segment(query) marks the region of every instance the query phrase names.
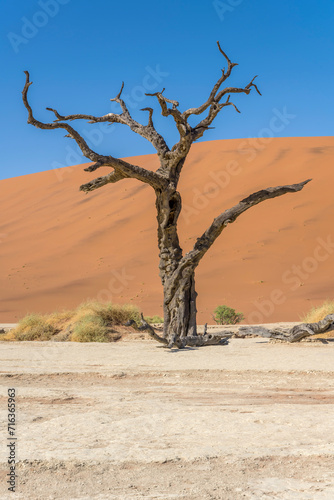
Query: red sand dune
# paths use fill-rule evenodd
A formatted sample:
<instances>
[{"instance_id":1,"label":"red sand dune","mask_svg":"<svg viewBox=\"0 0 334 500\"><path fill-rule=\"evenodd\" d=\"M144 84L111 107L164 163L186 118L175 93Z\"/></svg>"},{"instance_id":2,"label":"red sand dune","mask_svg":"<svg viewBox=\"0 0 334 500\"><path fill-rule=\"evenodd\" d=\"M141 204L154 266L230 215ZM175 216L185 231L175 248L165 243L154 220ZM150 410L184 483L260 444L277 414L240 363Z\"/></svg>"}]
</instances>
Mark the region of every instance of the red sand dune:
<instances>
[{"instance_id":1,"label":"red sand dune","mask_svg":"<svg viewBox=\"0 0 334 500\"><path fill-rule=\"evenodd\" d=\"M263 140L230 140L207 142L195 144L185 166L180 186L184 202L184 210L179 223L181 246L187 252L216 215L253 192L270 186L300 182L309 178L313 179L302 192L267 201L251 209L225 230L197 268L198 323L213 323L211 313L218 304L226 304L244 313L248 323L298 320L303 313L333 296L334 256L334 201L333 197L334 175L334 137L316 137L311 138L279 138ZM117 303L133 303L138 305L146 315L162 314L162 291L158 274L158 256L154 199L153 189L134 180L126 180L102 188L86 195L78 190L79 185L96 177L96 173L85 173L82 165L70 167L0 181L1 195L0 247L1 265L1 301L0 322L14 322L29 312L50 312L73 307L87 299L111 300ZM157 158L153 155L130 158L133 162L150 169L157 168ZM108 169L100 169L97 175L103 175Z\"/></svg>"}]
</instances>

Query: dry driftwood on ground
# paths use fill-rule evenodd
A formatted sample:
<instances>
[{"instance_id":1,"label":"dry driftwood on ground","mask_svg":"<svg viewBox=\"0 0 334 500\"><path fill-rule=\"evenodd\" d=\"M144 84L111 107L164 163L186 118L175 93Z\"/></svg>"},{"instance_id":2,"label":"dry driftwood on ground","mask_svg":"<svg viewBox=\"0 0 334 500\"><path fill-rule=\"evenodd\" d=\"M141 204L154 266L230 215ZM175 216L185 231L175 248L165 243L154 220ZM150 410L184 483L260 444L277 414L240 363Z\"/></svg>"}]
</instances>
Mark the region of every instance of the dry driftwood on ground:
<instances>
[{"instance_id":1,"label":"dry driftwood on ground","mask_svg":"<svg viewBox=\"0 0 334 500\"><path fill-rule=\"evenodd\" d=\"M262 326L253 326L241 327L239 330L238 336L258 335L263 337L285 341L291 343L300 341L301 339L329 331L334 329L334 314L330 314L317 323L305 323L295 326L290 329L276 328L271 330L267 329Z\"/></svg>"},{"instance_id":2,"label":"dry driftwood on ground","mask_svg":"<svg viewBox=\"0 0 334 500\"><path fill-rule=\"evenodd\" d=\"M146 322L142 315L142 323L143 327L150 335L154 339L170 348L174 346L179 348L183 348L187 346L194 347L200 347L208 345L226 345L232 336L243 338L251 336L257 336L293 343L314 335L316 335L334 330L334 314L330 314L317 323L305 323L288 328L278 328L269 329L262 326L248 326L240 327L238 332L229 331L208 333L206 324L202 335L188 336L181 339L174 339L173 343L158 334L153 327Z\"/></svg>"}]
</instances>

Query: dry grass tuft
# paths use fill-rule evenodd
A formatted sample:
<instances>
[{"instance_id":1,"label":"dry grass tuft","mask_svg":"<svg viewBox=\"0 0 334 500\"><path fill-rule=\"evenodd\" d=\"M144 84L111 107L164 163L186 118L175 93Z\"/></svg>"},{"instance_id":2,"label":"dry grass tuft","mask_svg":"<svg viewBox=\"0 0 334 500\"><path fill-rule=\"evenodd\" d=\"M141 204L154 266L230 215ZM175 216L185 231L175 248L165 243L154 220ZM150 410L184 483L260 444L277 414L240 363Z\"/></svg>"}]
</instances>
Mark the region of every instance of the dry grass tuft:
<instances>
[{"instance_id":1,"label":"dry grass tuft","mask_svg":"<svg viewBox=\"0 0 334 500\"><path fill-rule=\"evenodd\" d=\"M314 323L318 322L324 318L329 314L334 314L334 301L326 300L322 305L318 307L314 307L302 318L302 322L309 323Z\"/></svg>"},{"instance_id":2,"label":"dry grass tuft","mask_svg":"<svg viewBox=\"0 0 334 500\"><path fill-rule=\"evenodd\" d=\"M136 325L140 325L140 311L136 306L130 305L119 305L108 303L100 303L96 301L91 301L80 304L76 310L59 312L53 313L49 315L30 314L22 319L17 328L8 333L1 335L1 340L34 341L43 341L47 340L62 341L87 342L112 342L120 339L124 333L134 332L132 327L124 327L125 323L131 320L135 321Z\"/></svg>"},{"instance_id":3,"label":"dry grass tuft","mask_svg":"<svg viewBox=\"0 0 334 500\"><path fill-rule=\"evenodd\" d=\"M10 333L14 334L15 340L23 341L27 341L42 340L40 341L50 340L52 336L58 333L60 331L55 326L47 322L47 317L37 314L30 314L23 318L19 323L18 327Z\"/></svg>"},{"instance_id":4,"label":"dry grass tuft","mask_svg":"<svg viewBox=\"0 0 334 500\"><path fill-rule=\"evenodd\" d=\"M140 321L140 311L136 306L127 304L123 305L119 305L110 303L102 303L95 301L89 301L81 304L76 311L76 317L83 317L87 315L95 315L103 319L103 320L111 325L121 325L132 319L137 323L141 322Z\"/></svg>"},{"instance_id":5,"label":"dry grass tuft","mask_svg":"<svg viewBox=\"0 0 334 500\"><path fill-rule=\"evenodd\" d=\"M73 327L73 332L71 336L70 340L76 342L106 342L110 341L108 334L108 326L101 317L93 314L87 314L81 317L78 321L76 321Z\"/></svg>"}]
</instances>

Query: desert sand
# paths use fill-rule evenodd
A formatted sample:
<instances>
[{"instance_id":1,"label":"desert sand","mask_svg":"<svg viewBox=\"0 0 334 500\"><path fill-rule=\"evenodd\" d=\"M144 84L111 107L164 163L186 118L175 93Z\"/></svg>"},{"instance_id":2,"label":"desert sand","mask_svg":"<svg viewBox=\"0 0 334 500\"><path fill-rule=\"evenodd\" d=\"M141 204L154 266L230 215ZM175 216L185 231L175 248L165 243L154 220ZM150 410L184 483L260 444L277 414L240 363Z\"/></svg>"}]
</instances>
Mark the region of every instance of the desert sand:
<instances>
[{"instance_id":1,"label":"desert sand","mask_svg":"<svg viewBox=\"0 0 334 500\"><path fill-rule=\"evenodd\" d=\"M17 475L17 493L6 492L5 477L7 470L5 445L0 448L1 499L51 500L73 500L106 499L121 500L150 499L214 500L265 499L332 500L334 496L334 390L333 343L274 344L259 338L245 340L232 339L229 345L170 351L151 341L132 341L107 344L89 344L42 342L0 343L1 420L6 421L7 388L14 387L17 393ZM6 428L1 436L5 440Z\"/></svg>"},{"instance_id":2,"label":"desert sand","mask_svg":"<svg viewBox=\"0 0 334 500\"><path fill-rule=\"evenodd\" d=\"M250 193L273 185L288 184L314 178L302 192L268 201L247 212L226 229L202 261L197 271L198 317L200 323L212 323L212 311L218 304L226 304L245 314L247 323L286 321L299 321L301 315L328 298L333 299L334 245L333 223L334 207L332 188L334 181L333 157L334 137L314 137L310 138L276 138L214 141L195 144L187 160L180 185L184 208L179 221L181 244L185 252L190 250L196 240L220 212L232 206ZM86 173L83 165L69 167L0 181L1 196L0 245L1 272L0 277L1 303L0 322L14 323L29 311L48 312L77 306L83 300L94 299L137 304L146 315L161 314L162 293L158 270L154 190L134 180L125 180L85 195L77 189L81 184L106 173L107 169ZM131 158L131 162L153 169L157 168L157 158L153 155Z\"/></svg>"}]
</instances>

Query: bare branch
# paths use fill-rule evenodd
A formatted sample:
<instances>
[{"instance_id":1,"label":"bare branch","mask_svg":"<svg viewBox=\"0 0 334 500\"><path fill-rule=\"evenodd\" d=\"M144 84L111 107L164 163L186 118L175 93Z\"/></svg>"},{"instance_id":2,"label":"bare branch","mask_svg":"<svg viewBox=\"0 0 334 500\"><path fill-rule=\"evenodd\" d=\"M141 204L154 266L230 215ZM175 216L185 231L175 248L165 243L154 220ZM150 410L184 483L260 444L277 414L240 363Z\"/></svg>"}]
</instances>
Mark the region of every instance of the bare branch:
<instances>
[{"instance_id":1,"label":"bare branch","mask_svg":"<svg viewBox=\"0 0 334 500\"><path fill-rule=\"evenodd\" d=\"M117 95L116 98L111 98L110 101L116 101L116 102L120 99L122 92L124 88L124 82L123 80L120 91Z\"/></svg>"},{"instance_id":2,"label":"bare branch","mask_svg":"<svg viewBox=\"0 0 334 500\"><path fill-rule=\"evenodd\" d=\"M182 259L184 263L181 261L180 265L191 263L192 266L196 267L203 256L205 254L227 225L234 222L240 215L252 207L266 200L281 196L287 193L292 193L301 191L306 184L312 180L310 179L297 184L273 187L268 188L254 193L240 201L237 205L225 211L216 218L211 225L200 238L197 239L193 249Z\"/></svg>"},{"instance_id":3,"label":"bare branch","mask_svg":"<svg viewBox=\"0 0 334 500\"><path fill-rule=\"evenodd\" d=\"M152 96L156 97L160 105L162 115L166 117L171 115L174 119L176 125L180 135L180 140L172 148L170 152L165 158L171 160L167 169L170 179L177 184L181 169L183 165L182 161L188 154L192 143L198 140L208 129L220 111L227 106L233 106L236 111L240 113L238 108L230 99L231 94L243 93L248 95L253 87L259 92L257 87L254 83L254 77L249 84L242 88L236 87L228 87L222 90L219 90L224 81L231 75L231 70L238 64L232 63L217 41L218 48L220 52L226 60L228 65L227 70L223 69L221 76L214 86L206 102L196 108L192 108L181 113L178 108L180 102L166 98L163 94L165 88L160 92L146 93L147 96ZM207 116L200 121L195 127L190 126L188 122L189 115L198 115L207 110L209 108ZM222 99L226 94L227 98L225 102L221 103Z\"/></svg>"},{"instance_id":4,"label":"bare branch","mask_svg":"<svg viewBox=\"0 0 334 500\"><path fill-rule=\"evenodd\" d=\"M168 343L167 339L164 338L158 335L154 329L144 318L143 313L141 313L141 322L143 327L147 330L149 334L153 339L159 341L157 342L163 343L166 347Z\"/></svg>"},{"instance_id":5,"label":"bare branch","mask_svg":"<svg viewBox=\"0 0 334 500\"><path fill-rule=\"evenodd\" d=\"M158 173L144 169L138 166L130 164L120 159L118 159L120 166L114 167L115 171L105 176L95 179L84 185L80 186L80 190L87 192L98 188L110 183L114 183L124 178L134 178L150 185L155 189L163 190L167 188L169 180ZM98 162L84 170L89 171L93 171L103 166L109 166L113 167L110 162L106 163L102 162Z\"/></svg>"},{"instance_id":6,"label":"bare branch","mask_svg":"<svg viewBox=\"0 0 334 500\"><path fill-rule=\"evenodd\" d=\"M173 116L175 122L181 138L185 136L189 132L191 131L191 128L184 117L182 113L178 110L179 102L167 98L163 96L163 91L164 93L165 87L161 92L149 93L144 94L147 96L153 96L157 97L159 103L161 108L161 114L166 117ZM172 104L172 108L168 108L167 103Z\"/></svg>"},{"instance_id":7,"label":"bare branch","mask_svg":"<svg viewBox=\"0 0 334 500\"><path fill-rule=\"evenodd\" d=\"M87 183L80 186L79 190L88 193L86 192L92 191L101 187L109 183L115 183L125 178L125 176L118 172L115 171L105 176L97 178ZM87 170L89 169L84 169Z\"/></svg>"},{"instance_id":8,"label":"bare branch","mask_svg":"<svg viewBox=\"0 0 334 500\"><path fill-rule=\"evenodd\" d=\"M229 106L233 106L236 111L240 114L240 111L234 103L230 102L230 94L225 102L218 104L214 103L210 108L209 112L206 118L205 118L193 128L192 133L193 137L193 141L198 140L203 135L206 130L213 128L209 126L213 121L217 115L224 107Z\"/></svg>"},{"instance_id":9,"label":"bare branch","mask_svg":"<svg viewBox=\"0 0 334 500\"><path fill-rule=\"evenodd\" d=\"M224 89L217 94L215 98L215 103L219 103L224 96L229 94L240 93L250 94L250 87L249 89L247 85L245 88L233 87L228 87Z\"/></svg>"},{"instance_id":10,"label":"bare branch","mask_svg":"<svg viewBox=\"0 0 334 500\"><path fill-rule=\"evenodd\" d=\"M164 291L164 327L162 337L142 318L143 326L148 329L151 336L168 347L176 347L211 345L221 342L221 335L208 334L206 328L203 336L197 335L196 322L196 306L195 269L202 258L227 225L233 222L244 212L263 201L280 196L287 193L300 191L310 180L296 184L266 188L243 199L236 205L220 214L196 242L192 250L184 255L179 243L178 230L178 220L182 205L177 186L182 169L193 142L199 138L208 130L219 112L226 106L233 106L236 111L241 112L231 100L231 94L250 94L253 88L260 94L254 78L244 87L222 87L235 66L217 42L219 51L227 61L227 69L223 69L220 77L213 87L206 102L199 107L180 112L178 101L165 98L163 91L145 95L156 97L163 116L167 117L172 116L180 135L179 141L170 150L164 139L156 130L153 123L153 110L150 106L142 109L149 112L147 126L135 121L122 97L124 81L116 97L109 100L118 103L121 109L120 113L108 113L100 117L86 114L75 114L64 116L52 108L46 108L56 116L52 123L43 123L35 119L27 96L30 85L29 73L25 71L26 81L22 94L24 104L28 112L28 123L42 129L64 129L67 137L74 139L85 156L93 162L84 170L92 173L102 167L109 167L113 170L106 175L98 177L80 186L81 191L88 193L108 184L112 184L127 178L134 178L150 185L155 190L158 228L159 263L160 275ZM91 149L83 138L68 122L82 119L87 120L92 124L100 122L119 123L127 126L134 132L150 141L156 149L160 160L160 167L154 172L113 157L100 155ZM187 122L190 115L200 115L204 113L197 126L193 127ZM305 325L308 330L310 325Z\"/></svg>"},{"instance_id":11,"label":"bare branch","mask_svg":"<svg viewBox=\"0 0 334 500\"><path fill-rule=\"evenodd\" d=\"M107 166L109 165L105 165L103 162L99 161L84 169L84 171L88 172L92 172L103 166Z\"/></svg>"},{"instance_id":12,"label":"bare branch","mask_svg":"<svg viewBox=\"0 0 334 500\"><path fill-rule=\"evenodd\" d=\"M235 66L239 64L237 63L232 63L231 61L226 54L222 49L220 45L220 43L221 42L217 41L217 45L219 50L226 59L228 63L228 68L232 68L231 69Z\"/></svg>"},{"instance_id":13,"label":"bare branch","mask_svg":"<svg viewBox=\"0 0 334 500\"><path fill-rule=\"evenodd\" d=\"M227 87L216 95L210 107L208 114L197 126L193 128L193 140L195 141L201 137L205 131L213 121L221 110L226 106L231 105L235 108L238 113L241 113L234 103L230 102L230 94L240 93L244 93L248 95L251 91L252 86L256 88L257 92L261 95L260 92L255 84L253 84L254 77L252 81L244 88ZM226 103L220 103L220 101L225 94L229 94Z\"/></svg>"},{"instance_id":14,"label":"bare branch","mask_svg":"<svg viewBox=\"0 0 334 500\"><path fill-rule=\"evenodd\" d=\"M94 184L95 181L91 181L94 185L93 190L110 182L115 182L115 179L119 180L119 176L135 178L150 185L154 188L164 189L167 183L167 179L158 173L153 172L131 164L123 160L109 156L99 155L89 147L83 138L73 127L61 120L67 120L76 119L79 117L86 117L90 115L70 115L67 117L63 117L56 111L51 108L47 108L55 113L57 120L51 123L44 123L39 121L34 118L32 109L28 100L28 90L32 82L30 82L29 72L25 70L26 80L22 94L23 102L28 112L28 123L33 125L38 128L47 130L64 129L68 132L67 136L75 140L82 151L83 155L95 163L95 167L91 166L91 172L103 165L112 167L116 170L112 178L113 173L105 177L109 178ZM94 120L99 121L97 117L92 117Z\"/></svg>"},{"instance_id":15,"label":"bare branch","mask_svg":"<svg viewBox=\"0 0 334 500\"><path fill-rule=\"evenodd\" d=\"M81 150L84 155L85 156L93 161L98 161L101 159L101 155L99 155L90 149L85 141L76 130L73 129L69 124L63 123L44 123L36 120L33 115L32 109L28 101L27 93L29 88L31 84L28 71L25 71L26 78L26 82L24 88L22 92L23 101L25 106L28 111L28 123L33 125L38 128L45 129L53 129L62 128L66 130L71 138L75 139Z\"/></svg>"},{"instance_id":16,"label":"bare branch","mask_svg":"<svg viewBox=\"0 0 334 500\"><path fill-rule=\"evenodd\" d=\"M237 66L237 63L232 63L226 54L221 48L219 41L217 41L218 48L219 50L225 58L228 64L228 67L226 73L224 69L222 71L222 75L213 87L207 100L207 101L200 106L196 108L191 108L187 110L182 114L186 120L191 114L198 115L204 112L216 99L216 95L219 89L224 82L228 79L231 74L233 67ZM220 101L215 101L218 102Z\"/></svg>"},{"instance_id":17,"label":"bare branch","mask_svg":"<svg viewBox=\"0 0 334 500\"><path fill-rule=\"evenodd\" d=\"M70 121L83 119L88 121L88 123L92 124L104 122L115 123L126 125L134 132L143 137L153 144L160 156L163 156L170 151L163 137L154 129L152 118L150 119L148 125L145 126L135 121L131 116L123 100L118 97L109 100L118 102L121 106L123 112L122 114L110 113L99 117L87 114L74 114L63 116L58 113L58 111L51 108L45 108L48 110L54 112L57 118L53 123L58 123L61 121Z\"/></svg>"},{"instance_id":18,"label":"bare branch","mask_svg":"<svg viewBox=\"0 0 334 500\"><path fill-rule=\"evenodd\" d=\"M57 112L58 111L52 108L46 107L46 110L50 111L54 113L57 119L58 122L58 120L60 121L65 120L65 117L62 116Z\"/></svg>"},{"instance_id":19,"label":"bare branch","mask_svg":"<svg viewBox=\"0 0 334 500\"><path fill-rule=\"evenodd\" d=\"M150 114L149 124L145 126L139 123L132 118L128 109L125 103L121 98L121 96L124 86L124 82L123 82L120 91L115 98L109 100L113 102L116 102L121 106L122 112L121 114L113 113L108 113L105 115L99 117L87 114L82 114L60 115L58 111L52 108L45 108L48 110L53 112L56 117L55 124L61 121L86 120L91 124L104 122L115 123L126 125L134 132L151 142L157 151L159 156L163 156L170 151L164 139L156 130L153 125L152 116Z\"/></svg>"},{"instance_id":20,"label":"bare branch","mask_svg":"<svg viewBox=\"0 0 334 500\"><path fill-rule=\"evenodd\" d=\"M120 115L108 114L117 117L115 121L126 125L134 132L140 135L149 141L154 146L157 151L158 155L162 158L170 151L163 137L158 133L154 127L152 118L153 110L150 112L148 125L144 126L133 119L123 99L121 99L121 95L124 87L124 83L123 81L120 91L116 97L109 100L116 102L120 105L122 110L122 114Z\"/></svg>"},{"instance_id":21,"label":"bare branch","mask_svg":"<svg viewBox=\"0 0 334 500\"><path fill-rule=\"evenodd\" d=\"M229 102L230 94L240 93L244 93L248 95L251 91L251 87L254 87L261 96L261 94L257 86L254 83L255 76L248 85L243 88L233 87L228 87L220 91L219 90L224 82L230 77L232 70L237 64L232 62L227 55L222 49L219 42L217 42L218 48L220 52L226 60L228 65L226 73L224 68L222 71L222 75L213 87L206 102L196 108L191 108L183 112L181 116L185 122L183 122L183 127L187 128L188 124L187 121L190 115L199 115L206 111L209 107L210 108L207 116L192 129L192 140L193 142L199 139L209 127L220 111L226 106L231 105L240 113L240 112L234 103ZM226 103L220 104L221 99L226 95L229 95Z\"/></svg>"},{"instance_id":22,"label":"bare branch","mask_svg":"<svg viewBox=\"0 0 334 500\"><path fill-rule=\"evenodd\" d=\"M73 114L64 116L60 115L58 111L54 109L50 108L45 108L48 110L53 112L57 118L54 123L61 121L71 121L83 119L84 120L88 120L88 123L111 122L109 123L123 123L120 115L115 114L113 113L109 113L100 117L97 117L93 115L85 114Z\"/></svg>"},{"instance_id":23,"label":"bare branch","mask_svg":"<svg viewBox=\"0 0 334 500\"><path fill-rule=\"evenodd\" d=\"M277 327L270 330L261 326L248 326L240 328L237 335L243 338L249 335L256 335L277 340L293 343L314 335L318 335L322 333L333 331L334 327L334 314L330 314L318 322L314 323L306 323L300 324L288 329Z\"/></svg>"},{"instance_id":24,"label":"bare branch","mask_svg":"<svg viewBox=\"0 0 334 500\"><path fill-rule=\"evenodd\" d=\"M153 128L153 122L152 118L153 114L153 108L147 107L146 108L142 108L141 111L149 111L149 115L148 126L152 126Z\"/></svg>"},{"instance_id":25,"label":"bare branch","mask_svg":"<svg viewBox=\"0 0 334 500\"><path fill-rule=\"evenodd\" d=\"M256 89L257 93L262 96L262 95L257 86L253 82L258 75L256 75L252 80L246 87L246 88L250 88L252 86Z\"/></svg>"}]
</instances>

